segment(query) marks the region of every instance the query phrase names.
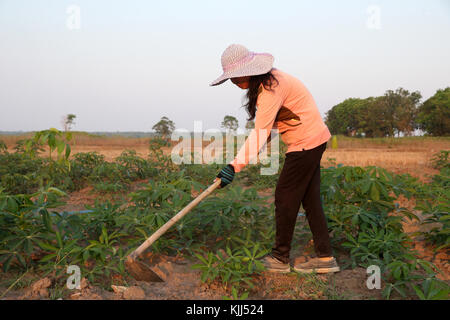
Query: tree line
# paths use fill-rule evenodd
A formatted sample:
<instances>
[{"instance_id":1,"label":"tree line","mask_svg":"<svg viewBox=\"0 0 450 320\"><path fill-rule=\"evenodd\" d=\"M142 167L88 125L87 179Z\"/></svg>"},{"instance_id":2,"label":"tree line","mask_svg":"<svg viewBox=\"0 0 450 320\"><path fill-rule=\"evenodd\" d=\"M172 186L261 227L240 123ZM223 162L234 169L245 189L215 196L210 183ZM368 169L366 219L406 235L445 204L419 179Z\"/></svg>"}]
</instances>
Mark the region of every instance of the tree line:
<instances>
[{"instance_id":1,"label":"tree line","mask_svg":"<svg viewBox=\"0 0 450 320\"><path fill-rule=\"evenodd\" d=\"M175 123L167 117L163 116L159 122L155 124L152 128L155 132L155 133L164 138L168 138L172 133L175 129ZM225 129L228 132L234 132L238 129L239 125L238 119L230 115L226 115L221 123L221 128ZM254 128L254 120L250 121L247 121L245 128L248 130Z\"/></svg>"},{"instance_id":2,"label":"tree line","mask_svg":"<svg viewBox=\"0 0 450 320\"><path fill-rule=\"evenodd\" d=\"M340 134L348 136L383 137L387 136L391 137L403 135L408 136L413 135L415 130L419 129L427 134L435 136L446 136L450 135L450 87L438 90L432 97L422 103L422 96L419 91L411 92L403 88L399 88L395 91L389 90L382 96L363 99L357 98L350 98L335 106L326 113L326 123L332 134Z\"/></svg>"},{"instance_id":3,"label":"tree line","mask_svg":"<svg viewBox=\"0 0 450 320\"><path fill-rule=\"evenodd\" d=\"M350 136L380 137L411 136L418 128L428 135L439 136L450 136L450 87L439 90L430 98L423 102L420 91L410 92L405 89L389 90L382 96L364 98L349 98L335 106L326 113L325 121L332 134L339 134ZM162 117L160 121L151 128L159 135L165 138L169 137L175 128L175 123L166 117ZM226 115L220 126L229 132L235 132L239 125L238 121L234 116ZM254 121L248 121L245 127L248 131L254 127Z\"/></svg>"}]
</instances>

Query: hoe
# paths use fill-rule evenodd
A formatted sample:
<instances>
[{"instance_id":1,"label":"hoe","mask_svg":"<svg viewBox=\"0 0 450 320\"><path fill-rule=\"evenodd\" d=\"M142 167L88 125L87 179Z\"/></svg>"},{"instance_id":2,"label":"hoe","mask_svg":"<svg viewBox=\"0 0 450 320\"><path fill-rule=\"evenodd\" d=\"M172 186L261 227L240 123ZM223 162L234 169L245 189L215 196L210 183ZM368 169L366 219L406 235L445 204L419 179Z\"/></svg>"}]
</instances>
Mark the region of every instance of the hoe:
<instances>
[{"instance_id":1,"label":"hoe","mask_svg":"<svg viewBox=\"0 0 450 320\"><path fill-rule=\"evenodd\" d=\"M164 280L156 273L152 269L149 265L142 261L137 260L140 255L158 239L173 225L184 216L199 203L217 188L220 184L222 180L218 179L198 196L154 233L135 250L127 256L127 259L125 263L127 271L138 281L157 282L163 282Z\"/></svg>"}]
</instances>

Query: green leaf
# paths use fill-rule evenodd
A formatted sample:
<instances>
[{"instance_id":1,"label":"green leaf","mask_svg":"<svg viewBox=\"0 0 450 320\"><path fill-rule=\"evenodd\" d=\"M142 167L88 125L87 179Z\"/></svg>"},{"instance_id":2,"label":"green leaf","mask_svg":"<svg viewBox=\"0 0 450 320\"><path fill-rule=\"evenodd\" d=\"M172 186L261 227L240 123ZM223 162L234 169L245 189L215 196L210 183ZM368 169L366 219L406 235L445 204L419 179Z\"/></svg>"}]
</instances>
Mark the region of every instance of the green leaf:
<instances>
[{"instance_id":1,"label":"green leaf","mask_svg":"<svg viewBox=\"0 0 450 320\"><path fill-rule=\"evenodd\" d=\"M57 141L56 144L57 148L57 152L58 154L62 154L62 152L63 152L66 145L64 142L60 140L61 141Z\"/></svg>"},{"instance_id":2,"label":"green leaf","mask_svg":"<svg viewBox=\"0 0 450 320\"><path fill-rule=\"evenodd\" d=\"M367 182L366 182L362 185L361 190L362 193L365 194L369 191L370 188L373 184L369 181Z\"/></svg>"},{"instance_id":3,"label":"green leaf","mask_svg":"<svg viewBox=\"0 0 450 320\"><path fill-rule=\"evenodd\" d=\"M18 260L22 265L24 267L28 266L27 265L26 262L24 258L21 254L17 254L16 256Z\"/></svg>"},{"instance_id":4,"label":"green leaf","mask_svg":"<svg viewBox=\"0 0 450 320\"><path fill-rule=\"evenodd\" d=\"M241 295L240 300L244 300L248 298L249 294L249 292L247 291L245 292Z\"/></svg>"},{"instance_id":5,"label":"green leaf","mask_svg":"<svg viewBox=\"0 0 450 320\"><path fill-rule=\"evenodd\" d=\"M83 260L86 261L89 259L90 255L89 250L85 250L83 253Z\"/></svg>"},{"instance_id":6,"label":"green leaf","mask_svg":"<svg viewBox=\"0 0 450 320\"><path fill-rule=\"evenodd\" d=\"M233 285L232 289L232 293L231 291L233 297L236 298L237 298L237 291L235 287Z\"/></svg>"},{"instance_id":7,"label":"green leaf","mask_svg":"<svg viewBox=\"0 0 450 320\"><path fill-rule=\"evenodd\" d=\"M62 197L68 195L65 192L57 188L53 187L49 187L47 190L47 192L50 192Z\"/></svg>"},{"instance_id":8,"label":"green leaf","mask_svg":"<svg viewBox=\"0 0 450 320\"><path fill-rule=\"evenodd\" d=\"M6 260L3 264L3 271L6 272L9 270L10 266L11 263L14 256L11 254Z\"/></svg>"},{"instance_id":9,"label":"green leaf","mask_svg":"<svg viewBox=\"0 0 450 320\"><path fill-rule=\"evenodd\" d=\"M42 249L51 251L55 251L55 252L59 250L59 249L47 243L43 243L45 242L38 241L37 243Z\"/></svg>"},{"instance_id":10,"label":"green leaf","mask_svg":"<svg viewBox=\"0 0 450 320\"><path fill-rule=\"evenodd\" d=\"M357 214L353 215L353 216L351 220L352 225L355 225L353 226L357 225L359 219L359 215Z\"/></svg>"},{"instance_id":11,"label":"green leaf","mask_svg":"<svg viewBox=\"0 0 450 320\"><path fill-rule=\"evenodd\" d=\"M397 292L403 297L405 298L406 297L406 293L405 292L400 286L397 285L394 287Z\"/></svg>"},{"instance_id":12,"label":"green leaf","mask_svg":"<svg viewBox=\"0 0 450 320\"><path fill-rule=\"evenodd\" d=\"M202 255L195 253L195 256L201 261L205 264L208 264L208 262Z\"/></svg>"},{"instance_id":13,"label":"green leaf","mask_svg":"<svg viewBox=\"0 0 450 320\"><path fill-rule=\"evenodd\" d=\"M69 157L71 152L71 148L69 144L66 144L65 157L67 160Z\"/></svg>"},{"instance_id":14,"label":"green leaf","mask_svg":"<svg viewBox=\"0 0 450 320\"><path fill-rule=\"evenodd\" d=\"M51 218L47 210L41 210L40 212L42 216L42 218L44 225L49 232L53 232Z\"/></svg>"},{"instance_id":15,"label":"green leaf","mask_svg":"<svg viewBox=\"0 0 450 320\"><path fill-rule=\"evenodd\" d=\"M433 269L432 268L432 264L429 262L421 259L417 261L420 266L425 270L427 274L433 274L435 273Z\"/></svg>"},{"instance_id":16,"label":"green leaf","mask_svg":"<svg viewBox=\"0 0 450 320\"><path fill-rule=\"evenodd\" d=\"M26 254L30 256L31 255L33 250L32 245L32 243L30 239L26 239L25 241L24 248Z\"/></svg>"},{"instance_id":17,"label":"green leaf","mask_svg":"<svg viewBox=\"0 0 450 320\"><path fill-rule=\"evenodd\" d=\"M11 197L8 197L7 199L8 211L14 213L18 212L19 208L19 207L15 199Z\"/></svg>"},{"instance_id":18,"label":"green leaf","mask_svg":"<svg viewBox=\"0 0 450 320\"><path fill-rule=\"evenodd\" d=\"M60 249L64 247L63 241L60 233L58 229L56 232L56 237L58 245Z\"/></svg>"},{"instance_id":19,"label":"green leaf","mask_svg":"<svg viewBox=\"0 0 450 320\"><path fill-rule=\"evenodd\" d=\"M392 291L393 285L390 283L388 283L383 291L383 296L387 299L389 299Z\"/></svg>"},{"instance_id":20,"label":"green leaf","mask_svg":"<svg viewBox=\"0 0 450 320\"><path fill-rule=\"evenodd\" d=\"M47 255L38 261L42 262L46 262L56 257L58 255L56 254L51 254Z\"/></svg>"},{"instance_id":21,"label":"green leaf","mask_svg":"<svg viewBox=\"0 0 450 320\"><path fill-rule=\"evenodd\" d=\"M378 189L375 183L373 183L370 190L370 196L372 200L376 201L380 200L380 194Z\"/></svg>"},{"instance_id":22,"label":"green leaf","mask_svg":"<svg viewBox=\"0 0 450 320\"><path fill-rule=\"evenodd\" d=\"M53 150L56 148L56 139L54 134L50 134L49 133L47 142L49 146L50 147L52 151Z\"/></svg>"}]
</instances>

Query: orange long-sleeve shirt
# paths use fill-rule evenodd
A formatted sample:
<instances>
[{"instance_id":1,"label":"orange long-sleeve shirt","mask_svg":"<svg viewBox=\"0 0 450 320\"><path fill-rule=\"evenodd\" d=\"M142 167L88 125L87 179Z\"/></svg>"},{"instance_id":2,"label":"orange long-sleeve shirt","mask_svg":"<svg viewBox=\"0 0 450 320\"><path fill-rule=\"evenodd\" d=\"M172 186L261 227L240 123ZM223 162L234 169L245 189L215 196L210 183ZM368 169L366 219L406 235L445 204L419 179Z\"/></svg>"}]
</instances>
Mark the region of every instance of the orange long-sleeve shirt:
<instances>
[{"instance_id":1,"label":"orange long-sleeve shirt","mask_svg":"<svg viewBox=\"0 0 450 320\"><path fill-rule=\"evenodd\" d=\"M280 84L273 83L272 91L266 90L261 84L260 91L257 101L257 109L255 117L255 127L251 132L245 143L241 148L235 158L231 163L234 167L236 172L241 171L250 161L256 157L266 142L271 132L271 129L278 129L282 140L288 146L287 153L292 152L312 149L326 142L330 139L331 135L320 114L316 104L312 96L309 91L300 80L277 69L273 69L272 72ZM257 143L257 146L251 145Z\"/></svg>"}]
</instances>

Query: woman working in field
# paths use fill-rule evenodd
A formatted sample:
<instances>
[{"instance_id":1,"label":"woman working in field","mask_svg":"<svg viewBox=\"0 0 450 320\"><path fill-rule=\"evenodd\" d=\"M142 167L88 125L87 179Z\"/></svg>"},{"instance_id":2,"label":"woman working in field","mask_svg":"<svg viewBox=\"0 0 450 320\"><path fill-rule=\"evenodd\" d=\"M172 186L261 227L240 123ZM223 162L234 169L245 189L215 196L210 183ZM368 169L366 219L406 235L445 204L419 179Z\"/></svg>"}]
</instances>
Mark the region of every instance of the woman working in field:
<instances>
[{"instance_id":1,"label":"woman working in field","mask_svg":"<svg viewBox=\"0 0 450 320\"><path fill-rule=\"evenodd\" d=\"M255 120L255 127L233 161L221 170L217 177L221 179L221 188L232 182L235 173L241 171L251 160L255 158L269 137L272 128L278 129L284 142L288 147L284 164L275 191L276 240L271 253L262 259L267 271L278 272L290 272L289 259L292 239L299 209L302 203L313 236L314 248L317 256L304 263L293 266L294 271L307 273L314 272L321 273L338 272L339 268L332 253L327 225L320 198L320 161L330 136L330 132L321 117L313 97L300 80L273 67L273 56L269 54L250 52L242 45L230 45L222 55L221 60L224 73L210 85L218 85L229 79L238 87L247 91L245 108L249 115L249 120ZM257 142L257 148L252 148L248 144Z\"/></svg>"}]
</instances>

